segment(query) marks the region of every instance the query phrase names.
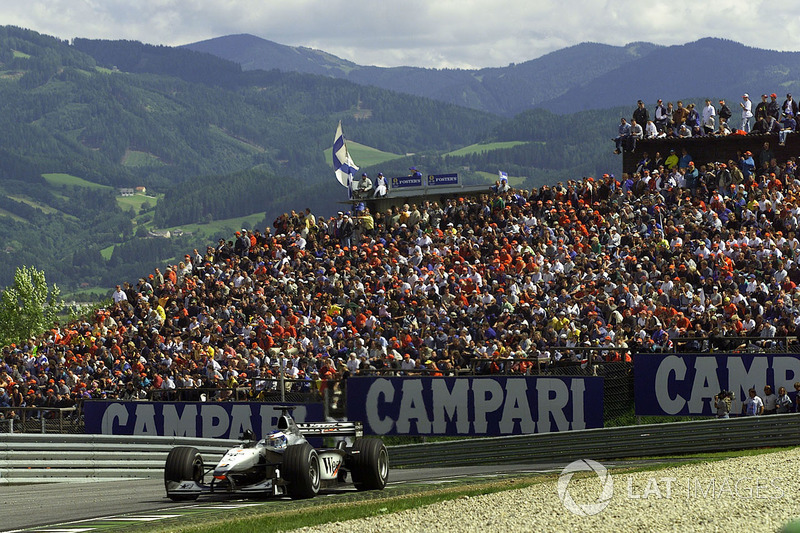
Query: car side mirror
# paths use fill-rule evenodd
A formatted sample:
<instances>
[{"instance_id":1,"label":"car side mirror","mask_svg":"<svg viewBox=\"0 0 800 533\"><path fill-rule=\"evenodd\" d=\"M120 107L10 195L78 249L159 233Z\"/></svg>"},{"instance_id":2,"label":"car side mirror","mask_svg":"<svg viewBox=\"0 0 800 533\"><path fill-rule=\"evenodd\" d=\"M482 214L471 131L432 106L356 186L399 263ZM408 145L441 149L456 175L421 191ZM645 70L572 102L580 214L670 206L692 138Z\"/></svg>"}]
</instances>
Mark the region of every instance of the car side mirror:
<instances>
[{"instance_id":1,"label":"car side mirror","mask_svg":"<svg viewBox=\"0 0 800 533\"><path fill-rule=\"evenodd\" d=\"M254 432L250 429L246 429L240 436L240 440L245 441L256 441Z\"/></svg>"}]
</instances>

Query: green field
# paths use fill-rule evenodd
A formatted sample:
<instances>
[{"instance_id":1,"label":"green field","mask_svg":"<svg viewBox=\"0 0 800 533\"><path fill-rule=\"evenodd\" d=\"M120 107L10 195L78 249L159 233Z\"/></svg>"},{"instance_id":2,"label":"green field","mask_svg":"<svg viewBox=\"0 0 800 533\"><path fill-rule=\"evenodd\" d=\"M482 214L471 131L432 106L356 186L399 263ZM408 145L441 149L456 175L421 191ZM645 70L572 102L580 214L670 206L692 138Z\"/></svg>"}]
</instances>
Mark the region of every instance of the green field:
<instances>
[{"instance_id":1,"label":"green field","mask_svg":"<svg viewBox=\"0 0 800 533\"><path fill-rule=\"evenodd\" d=\"M108 261L111 257L115 248L116 245L112 245L107 247L100 250L100 253L104 260Z\"/></svg>"},{"instance_id":2,"label":"green field","mask_svg":"<svg viewBox=\"0 0 800 533\"><path fill-rule=\"evenodd\" d=\"M25 59L32 57L28 54L20 51L14 50L13 52L13 56L16 58L27 58Z\"/></svg>"},{"instance_id":3,"label":"green field","mask_svg":"<svg viewBox=\"0 0 800 533\"><path fill-rule=\"evenodd\" d=\"M347 141L347 148L355 164L360 167L368 167L380 164L392 160L400 158L405 156L382 151L351 141ZM332 164L332 148L328 148L324 152L325 161Z\"/></svg>"},{"instance_id":4,"label":"green field","mask_svg":"<svg viewBox=\"0 0 800 533\"><path fill-rule=\"evenodd\" d=\"M527 144L526 142L518 141L509 141L505 142L499 142L483 144L473 144L443 155L448 156L462 156L491 151L493 150L511 148L520 145Z\"/></svg>"},{"instance_id":5,"label":"green field","mask_svg":"<svg viewBox=\"0 0 800 533\"><path fill-rule=\"evenodd\" d=\"M49 174L41 174L50 185L62 187L67 186L83 187L99 189L111 189L112 187L91 182L75 176L63 173L47 173Z\"/></svg>"},{"instance_id":6,"label":"green field","mask_svg":"<svg viewBox=\"0 0 800 533\"><path fill-rule=\"evenodd\" d=\"M127 150L122 161L122 165L128 167L141 167L164 166L164 163L156 156L150 153L132 150Z\"/></svg>"},{"instance_id":7,"label":"green field","mask_svg":"<svg viewBox=\"0 0 800 533\"><path fill-rule=\"evenodd\" d=\"M142 207L146 202L150 207L154 207L159 199L163 197L163 194L154 196L145 196L147 195L137 193L132 196L117 196L116 199L118 204L122 210L126 211L132 208L136 215L138 215Z\"/></svg>"},{"instance_id":8,"label":"green field","mask_svg":"<svg viewBox=\"0 0 800 533\"><path fill-rule=\"evenodd\" d=\"M203 237L210 238L222 234L232 238L235 232L244 227L250 229L254 224L259 223L264 219L265 213L256 213L250 215L234 218L215 221L205 224L194 223L168 228L163 228L172 231L178 229Z\"/></svg>"}]
</instances>

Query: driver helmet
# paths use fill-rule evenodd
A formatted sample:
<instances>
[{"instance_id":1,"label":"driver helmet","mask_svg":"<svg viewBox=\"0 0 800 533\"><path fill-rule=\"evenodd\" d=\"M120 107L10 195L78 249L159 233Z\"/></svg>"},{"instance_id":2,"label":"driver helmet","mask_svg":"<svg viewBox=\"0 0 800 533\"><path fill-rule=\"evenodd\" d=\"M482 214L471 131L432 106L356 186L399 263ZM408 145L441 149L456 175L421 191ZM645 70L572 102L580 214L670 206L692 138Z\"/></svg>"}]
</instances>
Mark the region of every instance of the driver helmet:
<instances>
[{"instance_id":1,"label":"driver helmet","mask_svg":"<svg viewBox=\"0 0 800 533\"><path fill-rule=\"evenodd\" d=\"M278 449L282 450L286 448L288 444L287 437L282 431L277 430L271 432L267 435L265 439L267 447L274 449Z\"/></svg>"}]
</instances>

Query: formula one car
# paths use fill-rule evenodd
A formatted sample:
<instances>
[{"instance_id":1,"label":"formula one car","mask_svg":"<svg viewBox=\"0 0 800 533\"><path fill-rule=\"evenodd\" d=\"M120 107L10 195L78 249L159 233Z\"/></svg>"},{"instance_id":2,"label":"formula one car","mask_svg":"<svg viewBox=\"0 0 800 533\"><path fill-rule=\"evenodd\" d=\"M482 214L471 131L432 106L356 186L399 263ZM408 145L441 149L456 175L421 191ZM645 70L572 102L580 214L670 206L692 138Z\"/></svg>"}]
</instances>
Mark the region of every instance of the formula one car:
<instances>
[{"instance_id":1,"label":"formula one car","mask_svg":"<svg viewBox=\"0 0 800 533\"><path fill-rule=\"evenodd\" d=\"M173 448L168 455L165 466L164 477L167 496L174 501L196 500L203 493L273 496L287 495L295 499L314 497L321 488L328 488L345 482L349 473L356 490L383 490L387 483L389 467L388 452L382 441L376 438L364 438L361 422L296 423L289 414L291 407L283 407L276 430L257 442L249 429L242 436L242 445L229 450L215 467L207 469L197 448L182 446ZM346 437L356 437L351 446L342 440L333 448L313 448L305 437ZM210 474L210 483L204 482Z\"/></svg>"}]
</instances>

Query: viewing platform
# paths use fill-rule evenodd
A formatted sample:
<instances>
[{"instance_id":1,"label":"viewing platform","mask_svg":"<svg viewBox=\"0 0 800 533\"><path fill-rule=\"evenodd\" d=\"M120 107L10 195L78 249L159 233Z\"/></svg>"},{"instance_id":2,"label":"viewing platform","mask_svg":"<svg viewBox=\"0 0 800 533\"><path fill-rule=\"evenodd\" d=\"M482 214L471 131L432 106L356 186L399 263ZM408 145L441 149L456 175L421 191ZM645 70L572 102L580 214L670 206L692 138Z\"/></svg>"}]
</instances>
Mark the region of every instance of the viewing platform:
<instances>
[{"instance_id":1,"label":"viewing platform","mask_svg":"<svg viewBox=\"0 0 800 533\"><path fill-rule=\"evenodd\" d=\"M691 156L696 166L717 161L727 163L730 159L738 162L739 154L749 150L756 159L765 142L769 142L769 147L780 164L791 157L800 155L800 133L791 133L787 136L785 146L779 146L779 138L776 133L768 134L731 135L723 137L708 136L704 137L649 139L642 140L637 142L635 152L623 152L622 172L631 174L636 171L637 164L642 158L645 151L652 158L657 151L663 158L667 157L673 148L679 156L684 147Z\"/></svg>"}]
</instances>

